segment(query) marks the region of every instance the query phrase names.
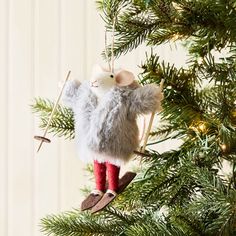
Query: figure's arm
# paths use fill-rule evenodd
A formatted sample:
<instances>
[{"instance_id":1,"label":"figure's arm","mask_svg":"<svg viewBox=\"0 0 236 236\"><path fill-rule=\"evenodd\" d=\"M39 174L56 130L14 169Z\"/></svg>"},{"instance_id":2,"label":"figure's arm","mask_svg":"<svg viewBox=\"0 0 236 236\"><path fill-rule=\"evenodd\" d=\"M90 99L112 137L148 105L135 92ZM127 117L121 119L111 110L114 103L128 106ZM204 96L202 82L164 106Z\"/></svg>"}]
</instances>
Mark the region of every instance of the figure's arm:
<instances>
[{"instance_id":1,"label":"figure's arm","mask_svg":"<svg viewBox=\"0 0 236 236\"><path fill-rule=\"evenodd\" d=\"M81 84L79 81L75 80L71 80L67 81L63 92L62 95L62 100L65 105L70 108L73 108L78 98L79 92L78 90Z\"/></svg>"},{"instance_id":2,"label":"figure's arm","mask_svg":"<svg viewBox=\"0 0 236 236\"><path fill-rule=\"evenodd\" d=\"M153 112L162 110L161 109L161 102L163 98L163 94L161 90L157 85L152 84L150 85L146 85L137 89L134 90L131 95L130 106L130 111L134 114L147 114Z\"/></svg>"}]
</instances>

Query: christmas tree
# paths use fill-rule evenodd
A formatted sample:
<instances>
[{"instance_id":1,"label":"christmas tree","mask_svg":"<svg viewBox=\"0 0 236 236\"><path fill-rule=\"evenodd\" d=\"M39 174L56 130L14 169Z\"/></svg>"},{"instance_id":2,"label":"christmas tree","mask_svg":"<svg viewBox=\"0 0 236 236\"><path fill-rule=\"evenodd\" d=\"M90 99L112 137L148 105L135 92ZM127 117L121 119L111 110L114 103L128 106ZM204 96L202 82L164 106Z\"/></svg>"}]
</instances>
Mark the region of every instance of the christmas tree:
<instances>
[{"instance_id":1,"label":"christmas tree","mask_svg":"<svg viewBox=\"0 0 236 236\"><path fill-rule=\"evenodd\" d=\"M236 235L236 59L236 2L230 0L101 0L97 2L108 31L112 31L115 21L115 38L114 53L117 57L134 49L143 43L152 47L172 41L178 41L184 44L189 53L189 58L185 68L178 69L173 65L160 60L154 52L147 56L141 67L143 72L140 76L142 84L154 83L159 84L161 79L165 79L163 107L161 114L162 123L151 133L153 143L161 143L168 139L182 139L182 144L177 150L173 150L160 154L154 150L149 151L150 156L143 158L143 166L135 180L114 202L102 211L96 214L75 210L57 215L46 216L41 223L42 231L47 235L69 236L88 235L133 235L139 236L150 235L218 235L231 236ZM72 139L74 135L73 115L70 109L59 106L50 126L50 131L57 135ZM37 99L32 109L40 115L42 129L46 126L48 117L53 107L53 102L43 99ZM229 166L227 173L223 171L223 165L226 161ZM224 57L216 56L217 51L219 56L224 51Z\"/></svg>"}]
</instances>

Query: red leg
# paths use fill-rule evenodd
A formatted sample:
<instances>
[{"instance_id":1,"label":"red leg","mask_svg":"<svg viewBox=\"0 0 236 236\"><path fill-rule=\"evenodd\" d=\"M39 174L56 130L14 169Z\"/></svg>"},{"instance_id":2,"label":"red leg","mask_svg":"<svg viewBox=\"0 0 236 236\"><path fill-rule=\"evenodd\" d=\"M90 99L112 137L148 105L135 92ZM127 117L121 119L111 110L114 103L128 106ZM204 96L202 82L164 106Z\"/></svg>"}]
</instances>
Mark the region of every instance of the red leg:
<instances>
[{"instance_id":1,"label":"red leg","mask_svg":"<svg viewBox=\"0 0 236 236\"><path fill-rule=\"evenodd\" d=\"M98 161L94 161L94 172L96 184L96 189L101 191L104 192L105 192L106 188L105 189L106 183L106 167L105 163L99 163Z\"/></svg>"},{"instance_id":2,"label":"red leg","mask_svg":"<svg viewBox=\"0 0 236 236\"><path fill-rule=\"evenodd\" d=\"M109 163L107 162L106 161L106 165L108 173L108 187L109 189L114 191L116 192L118 191L119 183L119 177L120 167L117 166Z\"/></svg>"}]
</instances>

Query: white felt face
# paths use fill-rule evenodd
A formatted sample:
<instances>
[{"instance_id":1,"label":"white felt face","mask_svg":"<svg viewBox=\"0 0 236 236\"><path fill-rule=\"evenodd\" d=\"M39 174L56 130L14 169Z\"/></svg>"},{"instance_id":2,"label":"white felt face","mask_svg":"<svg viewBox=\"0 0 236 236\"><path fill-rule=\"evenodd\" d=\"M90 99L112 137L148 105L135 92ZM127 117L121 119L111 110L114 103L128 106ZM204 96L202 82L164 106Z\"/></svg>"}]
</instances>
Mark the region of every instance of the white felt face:
<instances>
[{"instance_id":1,"label":"white felt face","mask_svg":"<svg viewBox=\"0 0 236 236\"><path fill-rule=\"evenodd\" d=\"M100 97L102 96L112 88L116 85L115 77L113 73L106 71L105 71L101 68L95 68L95 69L90 80L90 85L92 90L96 95Z\"/></svg>"},{"instance_id":2,"label":"white felt face","mask_svg":"<svg viewBox=\"0 0 236 236\"><path fill-rule=\"evenodd\" d=\"M94 76L94 80L91 81L91 85L96 88L96 87L99 88L99 87L104 89L106 90L113 87L116 83L115 81L115 77L114 74L107 72L102 72L104 73L97 74L95 78Z\"/></svg>"},{"instance_id":3,"label":"white felt face","mask_svg":"<svg viewBox=\"0 0 236 236\"><path fill-rule=\"evenodd\" d=\"M101 97L112 88L116 85L121 87L126 86L132 84L134 80L134 76L131 72L123 70L119 70L118 72L114 74L103 68L98 65L94 65L92 76L90 80L90 85L93 92L99 97Z\"/></svg>"}]
</instances>

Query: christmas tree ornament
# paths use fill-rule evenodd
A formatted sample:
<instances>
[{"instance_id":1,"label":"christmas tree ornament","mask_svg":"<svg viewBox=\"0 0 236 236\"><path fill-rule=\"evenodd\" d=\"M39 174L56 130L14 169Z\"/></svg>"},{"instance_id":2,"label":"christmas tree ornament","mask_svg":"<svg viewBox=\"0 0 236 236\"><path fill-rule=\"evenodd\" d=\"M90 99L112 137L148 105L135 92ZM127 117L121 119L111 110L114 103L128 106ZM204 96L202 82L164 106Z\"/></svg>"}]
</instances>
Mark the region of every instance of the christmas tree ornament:
<instances>
[{"instance_id":1,"label":"christmas tree ornament","mask_svg":"<svg viewBox=\"0 0 236 236\"><path fill-rule=\"evenodd\" d=\"M35 139L40 141L39 148L38 146L37 152L39 152L44 142L49 143L51 142L51 140L47 138L46 137L47 133L51 123L53 117L55 113L61 97L63 92L63 90L70 76L71 71L69 71L67 75L64 83L62 87L58 97L56 103L55 103L50 116L46 127L44 132L43 136L34 136Z\"/></svg>"},{"instance_id":2,"label":"christmas tree ornament","mask_svg":"<svg viewBox=\"0 0 236 236\"><path fill-rule=\"evenodd\" d=\"M93 162L96 187L81 204L81 210L86 210L91 209L92 213L98 212L106 206L120 193L126 188L136 175L136 173L130 172L125 173L123 177L119 180L120 166L130 160L134 152L139 146L139 132L136 120L138 115L152 113L161 109L161 101L163 98L162 89L154 85L148 85L141 87L135 80L135 76L130 71L114 68L114 41L115 19L114 19L112 32L111 57L109 61L107 49L107 32L105 32L105 53L108 64L108 69L95 64L89 81L85 81L82 83L78 81L67 81L63 96L63 102L74 112L75 128L75 134L76 144L80 158L86 162ZM149 130L146 135L146 143L152 124L152 120L149 125Z\"/></svg>"},{"instance_id":3,"label":"christmas tree ornament","mask_svg":"<svg viewBox=\"0 0 236 236\"><path fill-rule=\"evenodd\" d=\"M75 134L76 144L80 158L86 162L93 162L96 187L84 201L81 206L82 211L92 208L93 213L102 209L114 199L132 180L136 174L131 172L127 173L119 180L120 166L130 160L134 152L139 146L139 131L136 121L137 115L152 113L161 109L161 101L163 98L161 88L155 85L147 85L142 87L135 81L135 77L131 72L124 70L115 70L113 72L96 65L93 70L90 80L82 82L69 80L66 84L62 98L65 105L73 110L75 123ZM108 185L106 188L106 179L108 179Z\"/></svg>"}]
</instances>

